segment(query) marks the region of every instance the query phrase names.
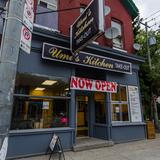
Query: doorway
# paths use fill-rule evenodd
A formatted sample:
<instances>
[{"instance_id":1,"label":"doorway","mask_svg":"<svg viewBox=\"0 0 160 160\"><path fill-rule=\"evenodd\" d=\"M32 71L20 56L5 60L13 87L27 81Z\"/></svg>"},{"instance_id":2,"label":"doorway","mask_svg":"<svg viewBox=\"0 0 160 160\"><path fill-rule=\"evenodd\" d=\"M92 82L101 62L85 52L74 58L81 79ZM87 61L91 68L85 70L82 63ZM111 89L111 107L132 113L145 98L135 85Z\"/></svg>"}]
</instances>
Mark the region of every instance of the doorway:
<instances>
[{"instance_id":1,"label":"doorway","mask_svg":"<svg viewBox=\"0 0 160 160\"><path fill-rule=\"evenodd\" d=\"M77 110L77 137L85 137L89 135L89 134L88 131L89 133L88 127L89 129L88 124L88 96L82 95L80 96L76 96Z\"/></svg>"}]
</instances>

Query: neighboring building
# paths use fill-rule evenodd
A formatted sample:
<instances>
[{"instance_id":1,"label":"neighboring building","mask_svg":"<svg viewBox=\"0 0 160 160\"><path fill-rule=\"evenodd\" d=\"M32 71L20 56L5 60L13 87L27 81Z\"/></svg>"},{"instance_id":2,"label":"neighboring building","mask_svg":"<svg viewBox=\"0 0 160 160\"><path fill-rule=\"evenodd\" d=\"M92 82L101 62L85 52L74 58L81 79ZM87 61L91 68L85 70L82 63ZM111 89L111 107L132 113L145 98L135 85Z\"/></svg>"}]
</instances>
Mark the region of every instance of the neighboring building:
<instances>
[{"instance_id":1,"label":"neighboring building","mask_svg":"<svg viewBox=\"0 0 160 160\"><path fill-rule=\"evenodd\" d=\"M119 35L113 39L108 39L103 35L97 39L97 44L92 43L85 47L82 52L77 55L87 58L92 57L89 63L83 64L78 61L71 53L69 47L70 46L69 35L70 25L74 22L90 1L88 0L55 0L35 0L35 12L42 12L60 10L59 12L52 12L44 14L36 14L32 42L31 54L28 54L21 50L19 56L15 86L13 110L8 153L8 158L20 157L33 155L44 154L46 151L52 136L54 132L60 136L64 150L70 150L76 145L78 137L87 136L108 140L117 143L145 139L146 137L146 131L141 109L141 102L138 73L139 69L139 64L145 61L141 58L132 54L134 52L133 48L134 38L132 27L132 21L138 14L138 9L131 0L106 0L106 5L110 7L111 11L105 18L105 30L111 27L116 27L119 31ZM102 90L106 89L111 90L108 86L112 84L114 92L114 81L118 84L116 93L92 91L85 91L83 84L97 81ZM73 85L79 84L81 89L70 89L71 76L74 80ZM42 53L46 54L50 50L51 57L45 57ZM104 64L104 59L109 61L107 64ZM75 77L81 77L77 82ZM68 11L63 9L73 8ZM111 60L113 64L109 64ZM46 44L43 50L44 43ZM118 65L114 68L113 65Z\"/></svg>"}]
</instances>

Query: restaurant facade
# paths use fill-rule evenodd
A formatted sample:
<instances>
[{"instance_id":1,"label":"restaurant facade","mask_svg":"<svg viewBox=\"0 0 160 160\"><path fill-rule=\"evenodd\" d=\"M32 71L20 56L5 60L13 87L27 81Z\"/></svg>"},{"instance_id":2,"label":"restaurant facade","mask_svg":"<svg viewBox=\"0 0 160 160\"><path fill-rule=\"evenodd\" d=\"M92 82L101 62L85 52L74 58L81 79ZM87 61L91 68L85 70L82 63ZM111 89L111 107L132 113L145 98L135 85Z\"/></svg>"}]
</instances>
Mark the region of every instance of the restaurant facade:
<instances>
[{"instance_id":1,"label":"restaurant facade","mask_svg":"<svg viewBox=\"0 0 160 160\"><path fill-rule=\"evenodd\" d=\"M8 153L7 158L13 158L45 154L47 150L53 134L57 134L60 138L64 151L71 150L77 145L77 139L84 137L91 137L119 143L137 140L141 140L146 138L146 125L143 118L138 71L139 73L139 65L144 62L144 59L135 55L127 53L128 51L121 49L117 49L93 43L88 44L81 52L72 53L70 49L70 37L58 32L34 25L32 40L31 53L29 54L22 50L20 50L17 68L17 72L15 84L14 99L10 132ZM115 45L121 45L119 43Z\"/></svg>"},{"instance_id":2,"label":"restaurant facade","mask_svg":"<svg viewBox=\"0 0 160 160\"><path fill-rule=\"evenodd\" d=\"M32 48L31 54L20 51L15 88L13 111L8 154L8 157L14 157L44 154L46 151L52 136L55 133L60 136L64 150L71 150L76 143L78 137L93 137L115 142L116 143L145 139L146 135L145 124L143 120L141 104L139 81L138 76L139 66L144 60L134 55L128 55L118 51L114 51L108 48L92 44L87 47L84 52L80 52L79 55L73 55L70 51L68 38L56 33L47 32L38 28L34 28Z\"/></svg>"}]
</instances>

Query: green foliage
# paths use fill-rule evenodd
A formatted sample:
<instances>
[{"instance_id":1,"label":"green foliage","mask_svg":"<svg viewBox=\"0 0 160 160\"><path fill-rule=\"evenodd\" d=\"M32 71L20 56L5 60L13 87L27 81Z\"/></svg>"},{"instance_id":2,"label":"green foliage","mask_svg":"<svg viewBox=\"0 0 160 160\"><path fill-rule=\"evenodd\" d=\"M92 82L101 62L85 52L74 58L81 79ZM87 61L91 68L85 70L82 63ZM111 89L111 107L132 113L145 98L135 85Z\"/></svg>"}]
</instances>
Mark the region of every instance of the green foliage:
<instances>
[{"instance_id":1,"label":"green foliage","mask_svg":"<svg viewBox=\"0 0 160 160\"><path fill-rule=\"evenodd\" d=\"M150 112L151 100L151 91L154 95L159 96L160 96L160 33L158 32L153 31L149 31L149 36L153 36L153 34L156 38L157 42L155 45L151 46L149 46L151 58L151 62L152 66L153 67L149 68L148 58L147 51L147 45L146 33L144 30L140 30L138 34L136 35L135 39L136 43L138 43L142 45L142 46L141 50L137 52L137 54L146 58L146 59L145 63L141 64L140 67L140 73L139 73L141 89L141 93L143 96L143 103L145 106L146 115L147 114L150 114L146 112ZM151 115L147 115L149 116Z\"/></svg>"}]
</instances>

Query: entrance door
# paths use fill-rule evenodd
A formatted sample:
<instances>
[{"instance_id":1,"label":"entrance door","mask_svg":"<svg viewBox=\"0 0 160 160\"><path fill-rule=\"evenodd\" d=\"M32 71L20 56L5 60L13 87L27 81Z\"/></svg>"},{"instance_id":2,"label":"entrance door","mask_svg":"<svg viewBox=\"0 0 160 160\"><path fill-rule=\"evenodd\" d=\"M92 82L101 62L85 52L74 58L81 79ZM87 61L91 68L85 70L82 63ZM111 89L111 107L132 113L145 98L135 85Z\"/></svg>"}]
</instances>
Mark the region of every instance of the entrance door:
<instances>
[{"instance_id":1,"label":"entrance door","mask_svg":"<svg viewBox=\"0 0 160 160\"><path fill-rule=\"evenodd\" d=\"M88 136L88 96L78 96L76 97L77 107L77 137L81 137Z\"/></svg>"}]
</instances>

